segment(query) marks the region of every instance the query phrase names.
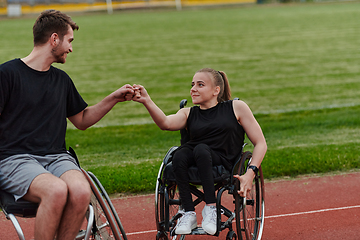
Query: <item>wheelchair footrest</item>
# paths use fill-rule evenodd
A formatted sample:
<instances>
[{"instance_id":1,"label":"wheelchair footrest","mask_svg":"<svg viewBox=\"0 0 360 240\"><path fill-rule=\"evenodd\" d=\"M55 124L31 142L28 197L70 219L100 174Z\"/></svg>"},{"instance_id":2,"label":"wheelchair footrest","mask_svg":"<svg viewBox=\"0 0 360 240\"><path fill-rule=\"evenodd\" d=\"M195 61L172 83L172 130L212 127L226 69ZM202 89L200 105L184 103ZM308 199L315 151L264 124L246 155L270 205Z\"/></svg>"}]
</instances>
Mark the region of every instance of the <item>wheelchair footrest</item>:
<instances>
[{"instance_id":1,"label":"wheelchair footrest","mask_svg":"<svg viewBox=\"0 0 360 240\"><path fill-rule=\"evenodd\" d=\"M203 228L201 227L196 227L196 228L192 230L191 235L207 235L207 234Z\"/></svg>"},{"instance_id":2,"label":"wheelchair footrest","mask_svg":"<svg viewBox=\"0 0 360 240\"><path fill-rule=\"evenodd\" d=\"M190 234L185 234L188 235L207 235L207 234L203 228L201 227L197 227L195 228L194 228ZM173 230L171 231L169 232L171 232L171 236L175 236L176 235Z\"/></svg>"},{"instance_id":3,"label":"wheelchair footrest","mask_svg":"<svg viewBox=\"0 0 360 240\"><path fill-rule=\"evenodd\" d=\"M193 229L190 235L207 235L212 236L207 233L205 231L202 227L195 227L197 228ZM218 233L213 236L217 236L220 234Z\"/></svg>"}]
</instances>

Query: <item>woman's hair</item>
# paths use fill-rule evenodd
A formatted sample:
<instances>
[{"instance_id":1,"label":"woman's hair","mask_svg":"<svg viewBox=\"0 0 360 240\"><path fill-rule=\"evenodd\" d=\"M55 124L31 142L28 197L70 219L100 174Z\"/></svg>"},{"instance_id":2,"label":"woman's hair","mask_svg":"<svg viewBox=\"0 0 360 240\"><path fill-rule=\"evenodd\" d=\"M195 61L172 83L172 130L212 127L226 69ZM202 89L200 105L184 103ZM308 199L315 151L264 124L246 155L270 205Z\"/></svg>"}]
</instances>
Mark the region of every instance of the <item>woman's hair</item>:
<instances>
[{"instance_id":1,"label":"woman's hair","mask_svg":"<svg viewBox=\"0 0 360 240\"><path fill-rule=\"evenodd\" d=\"M51 35L56 32L59 36L60 40L63 40L64 35L68 33L69 26L74 30L78 30L79 26L67 15L59 11L53 10L44 10L40 15L35 22L33 28L34 46L38 46L46 43Z\"/></svg>"},{"instance_id":2,"label":"woman's hair","mask_svg":"<svg viewBox=\"0 0 360 240\"><path fill-rule=\"evenodd\" d=\"M209 73L215 85L220 87L220 91L218 96L217 99L219 103L225 101L230 100L231 98L231 92L229 82L225 73L226 72L221 71L217 71L213 69L209 68L203 68L196 72L197 73L201 72L205 73Z\"/></svg>"}]
</instances>

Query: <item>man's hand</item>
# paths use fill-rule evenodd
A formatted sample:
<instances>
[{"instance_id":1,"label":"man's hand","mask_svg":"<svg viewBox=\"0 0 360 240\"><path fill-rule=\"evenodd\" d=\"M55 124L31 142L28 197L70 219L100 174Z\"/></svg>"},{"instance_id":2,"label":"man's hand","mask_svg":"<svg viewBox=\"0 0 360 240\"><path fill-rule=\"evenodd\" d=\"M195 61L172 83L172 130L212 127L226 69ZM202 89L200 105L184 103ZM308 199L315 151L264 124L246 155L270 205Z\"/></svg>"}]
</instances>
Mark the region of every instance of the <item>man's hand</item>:
<instances>
[{"instance_id":1,"label":"man's hand","mask_svg":"<svg viewBox=\"0 0 360 240\"><path fill-rule=\"evenodd\" d=\"M129 84L126 84L120 88L114 92L113 91L113 95L118 102L129 101L134 97L134 91L133 87Z\"/></svg>"}]
</instances>

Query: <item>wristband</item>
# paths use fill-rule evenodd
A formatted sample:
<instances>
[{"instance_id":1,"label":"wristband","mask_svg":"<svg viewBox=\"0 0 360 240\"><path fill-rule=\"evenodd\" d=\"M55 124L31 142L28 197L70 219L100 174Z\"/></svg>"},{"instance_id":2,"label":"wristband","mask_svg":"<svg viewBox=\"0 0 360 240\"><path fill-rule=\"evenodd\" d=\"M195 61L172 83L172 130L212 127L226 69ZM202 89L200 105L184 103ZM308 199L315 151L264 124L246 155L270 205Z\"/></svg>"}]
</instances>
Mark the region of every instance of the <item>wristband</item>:
<instances>
[{"instance_id":1,"label":"wristband","mask_svg":"<svg viewBox=\"0 0 360 240\"><path fill-rule=\"evenodd\" d=\"M255 174L256 175L257 175L259 170L256 166L252 165L248 166L248 168L253 170Z\"/></svg>"}]
</instances>

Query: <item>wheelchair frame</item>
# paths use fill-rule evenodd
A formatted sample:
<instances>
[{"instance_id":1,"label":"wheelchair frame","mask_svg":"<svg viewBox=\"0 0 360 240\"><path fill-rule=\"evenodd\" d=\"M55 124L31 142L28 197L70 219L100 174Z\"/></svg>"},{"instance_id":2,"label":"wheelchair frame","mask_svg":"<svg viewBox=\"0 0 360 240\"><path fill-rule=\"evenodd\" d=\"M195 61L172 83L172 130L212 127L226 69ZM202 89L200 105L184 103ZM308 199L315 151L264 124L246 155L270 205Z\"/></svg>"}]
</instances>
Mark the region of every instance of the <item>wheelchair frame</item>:
<instances>
[{"instance_id":1,"label":"wheelchair frame","mask_svg":"<svg viewBox=\"0 0 360 240\"><path fill-rule=\"evenodd\" d=\"M263 232L265 203L264 194L265 192L263 174L261 166L259 167L259 171L254 178L252 189L247 195L248 198L244 198L239 195L240 183L238 179L233 177L235 175L243 175L247 170L251 162L252 154L250 151L243 152L236 162L228 177L219 182L215 182L215 188L217 195L216 205L217 209L217 231L214 236L218 236L221 231L228 229L226 240L260 240ZM178 147L174 146L169 149L164 158L158 173L155 192L155 215L157 230L156 240L181 239L185 239L186 235L176 235L173 231L176 225L178 219L182 216L181 201L177 188L176 182L167 180L164 175L165 168L172 160L173 154ZM199 190L195 184L190 183L190 187L193 198L194 205L196 206L204 200L204 196L203 192ZM221 197L226 190L232 196L235 207L234 211L230 210L221 203ZM200 226L191 231L191 235L203 235L207 234ZM180 109L186 105L185 99L180 102ZM185 134L181 131L182 143L187 142L183 138ZM234 232L232 224L235 221L236 230ZM224 222L221 218L222 214L227 218ZM246 144L243 144L242 151Z\"/></svg>"},{"instance_id":2,"label":"wheelchair frame","mask_svg":"<svg viewBox=\"0 0 360 240\"><path fill-rule=\"evenodd\" d=\"M251 161L251 152L248 151L243 153L235 165L231 176L223 182L219 182L214 185L217 192L217 199L216 203L217 211L217 231L215 235L217 237L222 230L229 229L226 239L233 240L239 239L242 240L261 240L264 224L264 211L265 207L264 198L264 181L261 166L259 169L259 173L254 177L253 186L247 198L242 198L237 192L240 188L240 181L232 176L235 174L243 175L246 171ZM174 228L178 219L182 216L181 203L178 192L176 182L170 182L165 179L163 175L165 167L171 160L173 154L177 147L171 147L167 153L161 165L158 173L155 194L155 216L157 228L156 240L181 239L185 239L186 234L177 236L173 232ZM233 200L235 204L235 208L233 212L221 204L221 200L222 194L226 191L233 196ZM203 201L203 192L199 190L196 185L190 184L191 192L195 197L194 204L195 206ZM201 227L197 227L192 231L191 235L205 235L206 233ZM221 213L227 217L226 221L221 221ZM233 229L232 224L235 220L236 232Z\"/></svg>"},{"instance_id":3,"label":"wheelchair frame","mask_svg":"<svg viewBox=\"0 0 360 240\"><path fill-rule=\"evenodd\" d=\"M126 234L122 225L119 217L106 191L94 174L81 168L81 170L88 181L90 185L92 192L91 198L88 210L85 217L86 222L79 231L75 239L76 240L110 239L119 240L127 240ZM0 207L3 211L7 219L11 221L17 233L20 240L25 240L25 237L20 225L16 218L17 217L34 218L36 215L38 204L22 200L16 202L12 195L4 191L0 191ZM76 160L79 163L74 150L70 147L69 152Z\"/></svg>"}]
</instances>

